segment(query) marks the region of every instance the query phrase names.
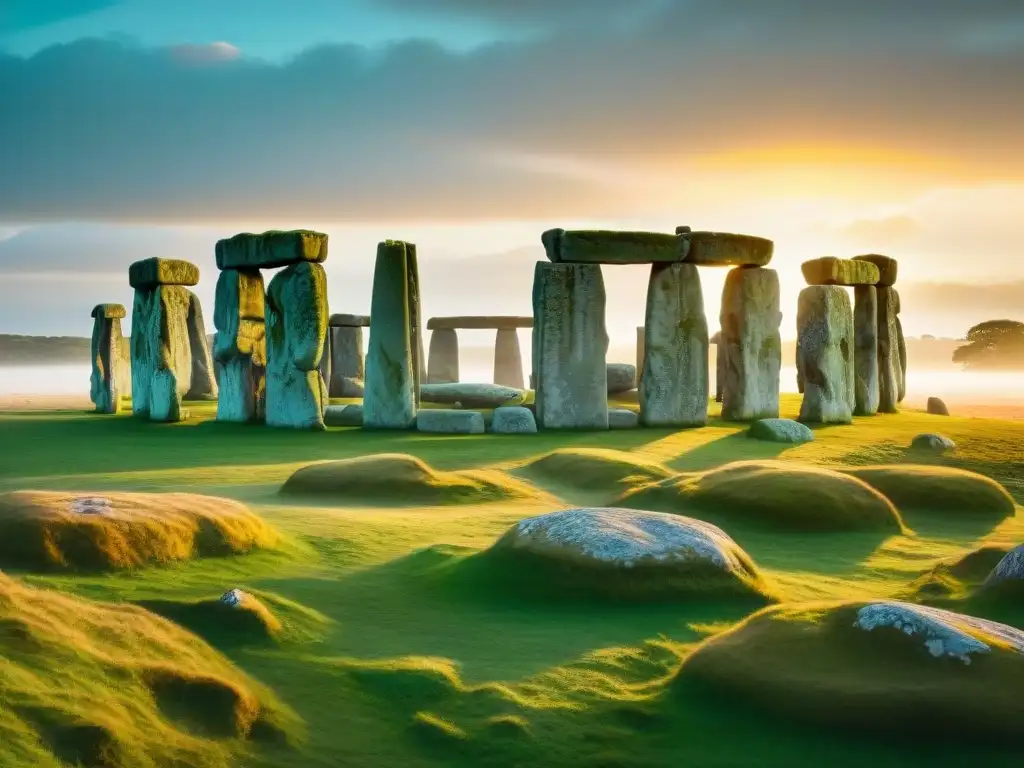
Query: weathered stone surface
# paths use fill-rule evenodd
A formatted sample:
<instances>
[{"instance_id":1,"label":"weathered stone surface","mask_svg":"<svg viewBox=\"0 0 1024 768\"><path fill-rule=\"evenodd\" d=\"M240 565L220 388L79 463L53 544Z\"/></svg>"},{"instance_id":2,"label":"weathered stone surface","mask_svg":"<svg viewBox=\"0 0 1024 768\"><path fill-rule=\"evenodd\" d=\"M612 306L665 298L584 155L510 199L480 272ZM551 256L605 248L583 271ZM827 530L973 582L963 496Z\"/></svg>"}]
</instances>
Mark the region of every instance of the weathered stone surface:
<instances>
[{"instance_id":1,"label":"weathered stone surface","mask_svg":"<svg viewBox=\"0 0 1024 768\"><path fill-rule=\"evenodd\" d=\"M332 405L326 408L324 414L324 422L326 426L333 427L359 427L363 426L363 406L359 404L349 404L336 406Z\"/></svg>"},{"instance_id":2,"label":"weathered stone surface","mask_svg":"<svg viewBox=\"0 0 1024 768\"><path fill-rule=\"evenodd\" d=\"M193 286L199 284L199 270L197 266L186 261L169 259L150 258L132 263L129 268L129 284L134 289L152 289L161 285L182 286Z\"/></svg>"},{"instance_id":3,"label":"weathered stone surface","mask_svg":"<svg viewBox=\"0 0 1024 768\"><path fill-rule=\"evenodd\" d=\"M218 388L215 376L213 359L207 338L204 319L200 301L196 295L189 292L189 307L187 320L188 336L192 361L192 366L189 391L184 397L191 400L218 400Z\"/></svg>"},{"instance_id":4,"label":"weathered stone surface","mask_svg":"<svg viewBox=\"0 0 1024 768\"><path fill-rule=\"evenodd\" d=\"M881 287L890 287L896 284L898 272L898 262L893 258L882 255L874 254L868 254L854 257L854 261L866 261L875 265L879 271L879 279L877 285Z\"/></svg>"},{"instance_id":5,"label":"weathered stone surface","mask_svg":"<svg viewBox=\"0 0 1024 768\"><path fill-rule=\"evenodd\" d=\"M463 408L495 408L504 406L519 405L525 400L527 394L525 390L486 383L455 382L451 383L426 384L421 387L421 400L428 403L458 405Z\"/></svg>"},{"instance_id":6,"label":"weathered stone surface","mask_svg":"<svg viewBox=\"0 0 1024 768\"><path fill-rule=\"evenodd\" d=\"M773 418L771 419L762 419L753 423L748 431L748 436L753 439L780 443L799 444L815 440L811 429L804 424L790 419Z\"/></svg>"},{"instance_id":7,"label":"weathered stone surface","mask_svg":"<svg viewBox=\"0 0 1024 768\"><path fill-rule=\"evenodd\" d=\"M549 261L556 263L621 264L644 264L682 261L686 255L685 242L678 235L658 233L602 230L573 230L553 229L542 233L542 241Z\"/></svg>"},{"instance_id":8,"label":"weathered stone surface","mask_svg":"<svg viewBox=\"0 0 1024 768\"><path fill-rule=\"evenodd\" d=\"M126 308L120 304L109 303L97 305L92 311L91 317L95 319L124 319L127 315Z\"/></svg>"},{"instance_id":9,"label":"weathered stone surface","mask_svg":"<svg viewBox=\"0 0 1024 768\"><path fill-rule=\"evenodd\" d=\"M804 262L801 266L802 273L808 285L835 285L842 286L877 285L879 277L879 269L871 262L831 257L824 257Z\"/></svg>"},{"instance_id":10,"label":"weathered stone surface","mask_svg":"<svg viewBox=\"0 0 1024 768\"><path fill-rule=\"evenodd\" d=\"M640 418L638 413L629 409L619 408L610 408L608 411L608 421L609 429L630 429L637 428L640 422Z\"/></svg>"},{"instance_id":11,"label":"weathered stone surface","mask_svg":"<svg viewBox=\"0 0 1024 768\"><path fill-rule=\"evenodd\" d=\"M906 394L907 358L907 349L901 321L897 313L895 321L897 340L897 345L899 368L899 372L897 398L897 402L902 402L905 398ZM897 294L897 308L899 305L899 300Z\"/></svg>"},{"instance_id":12,"label":"weathered stone surface","mask_svg":"<svg viewBox=\"0 0 1024 768\"><path fill-rule=\"evenodd\" d=\"M644 326L637 326L636 357L636 385L639 390L643 375L643 369L645 353L645 338L646 332Z\"/></svg>"},{"instance_id":13,"label":"weathered stone surface","mask_svg":"<svg viewBox=\"0 0 1024 768\"><path fill-rule=\"evenodd\" d=\"M875 286L857 286L854 290L854 346L855 402L854 414L863 416L875 414L878 410L880 397L878 355L878 329L877 290Z\"/></svg>"},{"instance_id":14,"label":"weathered stone surface","mask_svg":"<svg viewBox=\"0 0 1024 768\"><path fill-rule=\"evenodd\" d=\"M117 414L121 407L121 393L120 388L122 377L118 375L118 369L121 364L121 328L120 317L124 317L124 308L119 305L99 305L93 312L94 322L91 343L91 351L92 365L90 381L90 396L97 413ZM122 314L111 316L104 307L119 306Z\"/></svg>"},{"instance_id":15,"label":"weathered stone surface","mask_svg":"<svg viewBox=\"0 0 1024 768\"><path fill-rule=\"evenodd\" d=\"M956 446L955 442L943 435L930 433L924 433L914 437L911 443L911 448L916 450L927 451L940 454L950 451L955 450Z\"/></svg>"},{"instance_id":16,"label":"weathered stone surface","mask_svg":"<svg viewBox=\"0 0 1024 768\"><path fill-rule=\"evenodd\" d=\"M944 401L936 397L929 397L926 406L927 413L934 415L949 416L950 414L948 409Z\"/></svg>"},{"instance_id":17,"label":"weathered stone surface","mask_svg":"<svg viewBox=\"0 0 1024 768\"><path fill-rule=\"evenodd\" d=\"M365 368L363 346L363 330L361 326L348 325L330 328L332 365L329 391L330 397L347 398L363 396L364 388Z\"/></svg>"},{"instance_id":18,"label":"weathered stone surface","mask_svg":"<svg viewBox=\"0 0 1024 768\"><path fill-rule=\"evenodd\" d=\"M427 376L427 384L459 382L459 344L457 331L453 329L436 329L431 332Z\"/></svg>"},{"instance_id":19,"label":"weathered stone surface","mask_svg":"<svg viewBox=\"0 0 1024 768\"><path fill-rule=\"evenodd\" d=\"M266 355L265 296L263 279L259 271L223 270L217 281L214 321L217 330L213 352L219 392L217 414L217 421L242 423L263 421L265 417L266 389Z\"/></svg>"},{"instance_id":20,"label":"weathered stone surface","mask_svg":"<svg viewBox=\"0 0 1024 768\"><path fill-rule=\"evenodd\" d=\"M188 318L193 294L185 287L170 285L162 285L152 290L152 303L145 322L144 331L148 344L150 378L148 385L148 415L151 420L162 422L175 422L183 420L186 416L181 407L183 398L191 386L192 372L192 359L188 323Z\"/></svg>"},{"instance_id":21,"label":"weathered stone surface","mask_svg":"<svg viewBox=\"0 0 1024 768\"><path fill-rule=\"evenodd\" d=\"M633 364L619 363L609 363L607 366L607 386L609 395L620 394L630 391L636 388L636 368Z\"/></svg>"},{"instance_id":22,"label":"weathered stone surface","mask_svg":"<svg viewBox=\"0 0 1024 768\"><path fill-rule=\"evenodd\" d=\"M1008 552L1000 561L984 581L984 586L989 587L1008 582L1024 582L1024 544L1021 544Z\"/></svg>"},{"instance_id":23,"label":"weathered stone surface","mask_svg":"<svg viewBox=\"0 0 1024 768\"><path fill-rule=\"evenodd\" d=\"M894 288L883 287L877 289L877 303L878 319L877 323L879 386L879 411L885 413L897 413L902 375L902 371L899 354L899 330L897 326L897 306L898 298Z\"/></svg>"},{"instance_id":24,"label":"weathered stone surface","mask_svg":"<svg viewBox=\"0 0 1024 768\"><path fill-rule=\"evenodd\" d=\"M419 432L450 434L482 434L485 430L485 422L482 414L478 411L451 409L420 409L416 416L416 427Z\"/></svg>"},{"instance_id":25,"label":"weathered stone surface","mask_svg":"<svg viewBox=\"0 0 1024 768\"><path fill-rule=\"evenodd\" d=\"M370 317L367 315L360 315L340 313L330 315L329 322L330 327L370 327Z\"/></svg>"},{"instance_id":26,"label":"weathered stone surface","mask_svg":"<svg viewBox=\"0 0 1024 768\"><path fill-rule=\"evenodd\" d=\"M530 409L520 406L502 406L494 409L491 424L491 432L501 434L529 434L538 432L534 414Z\"/></svg>"},{"instance_id":27,"label":"weathered stone surface","mask_svg":"<svg viewBox=\"0 0 1024 768\"><path fill-rule=\"evenodd\" d=\"M727 274L721 303L719 356L724 356L722 363L722 417L727 420L743 421L779 417L779 373L781 365L781 339L779 330L781 321L778 274L772 269L736 267Z\"/></svg>"},{"instance_id":28,"label":"weathered stone surface","mask_svg":"<svg viewBox=\"0 0 1024 768\"><path fill-rule=\"evenodd\" d=\"M685 261L694 265L732 267L765 267L773 257L774 244L771 240L753 236L727 233L696 231L678 233L687 243Z\"/></svg>"},{"instance_id":29,"label":"weathered stone surface","mask_svg":"<svg viewBox=\"0 0 1024 768\"><path fill-rule=\"evenodd\" d=\"M496 330L493 379L495 384L521 389L525 387L524 380L522 356L517 329L512 328L505 328Z\"/></svg>"},{"instance_id":30,"label":"weathered stone surface","mask_svg":"<svg viewBox=\"0 0 1024 768\"><path fill-rule=\"evenodd\" d=\"M645 320L645 358L643 366L647 373L639 387L640 419L645 426L702 426L707 421L709 342L708 329L699 274L694 264L653 265L648 286Z\"/></svg>"},{"instance_id":31,"label":"weathered stone surface","mask_svg":"<svg viewBox=\"0 0 1024 768\"><path fill-rule=\"evenodd\" d=\"M426 325L427 330L454 329L498 330L507 329L532 328L534 318L522 316L451 316L449 317L434 317L429 319Z\"/></svg>"},{"instance_id":32,"label":"weathered stone surface","mask_svg":"<svg viewBox=\"0 0 1024 768\"><path fill-rule=\"evenodd\" d=\"M385 241L378 245L372 294L370 336L365 368L364 397L364 424L365 428L408 429L414 427L417 403L416 354L411 328L409 254L406 243L399 241Z\"/></svg>"},{"instance_id":33,"label":"weathered stone surface","mask_svg":"<svg viewBox=\"0 0 1024 768\"><path fill-rule=\"evenodd\" d=\"M802 290L799 297L797 321L801 365L805 388L799 418L800 422L821 423L851 423L855 404L854 383L854 348L853 317L848 294L841 286L811 286Z\"/></svg>"},{"instance_id":34,"label":"weathered stone surface","mask_svg":"<svg viewBox=\"0 0 1024 768\"><path fill-rule=\"evenodd\" d=\"M321 263L326 260L328 253L328 235L321 233L304 230L288 231L269 231L261 234L241 233L230 238L218 241L215 248L217 269L274 269L304 262Z\"/></svg>"},{"instance_id":35,"label":"weathered stone surface","mask_svg":"<svg viewBox=\"0 0 1024 768\"><path fill-rule=\"evenodd\" d=\"M608 339L605 323L606 294L600 266L596 264L557 264L538 262L535 268L533 288L533 367L536 389L535 402L538 425L543 428L586 429L608 429L606 359Z\"/></svg>"},{"instance_id":36,"label":"weathered stone surface","mask_svg":"<svg viewBox=\"0 0 1024 768\"><path fill-rule=\"evenodd\" d=\"M326 386L319 371L320 357L323 351L328 317L325 270L320 264L305 261L288 267L275 275L268 288L266 304L267 369L266 376L266 422L268 426L305 429L320 429L324 427L323 412L328 400Z\"/></svg>"}]
</instances>

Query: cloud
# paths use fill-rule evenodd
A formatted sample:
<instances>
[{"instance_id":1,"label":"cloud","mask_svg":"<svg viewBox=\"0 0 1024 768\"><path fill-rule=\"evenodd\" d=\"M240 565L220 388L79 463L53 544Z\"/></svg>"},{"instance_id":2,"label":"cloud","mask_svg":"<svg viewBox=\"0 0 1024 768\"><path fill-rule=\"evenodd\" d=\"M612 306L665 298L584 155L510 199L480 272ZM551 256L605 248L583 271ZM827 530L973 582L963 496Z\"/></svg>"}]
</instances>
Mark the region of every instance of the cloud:
<instances>
[{"instance_id":1,"label":"cloud","mask_svg":"<svg viewBox=\"0 0 1024 768\"><path fill-rule=\"evenodd\" d=\"M3 0L3 11L0 15L0 34L22 31L44 26L71 18L82 16L118 4L119 0Z\"/></svg>"},{"instance_id":2,"label":"cloud","mask_svg":"<svg viewBox=\"0 0 1024 768\"><path fill-rule=\"evenodd\" d=\"M839 228L838 232L843 236L858 242L870 243L877 247L887 247L905 240L921 231L921 224L912 217L904 215L898 215L875 219L859 219Z\"/></svg>"},{"instance_id":3,"label":"cloud","mask_svg":"<svg viewBox=\"0 0 1024 768\"><path fill-rule=\"evenodd\" d=\"M239 58L241 51L236 47L226 42L222 41L204 45L187 44L175 46L169 49L171 54L178 60L186 63L201 64L207 64L228 61Z\"/></svg>"},{"instance_id":4,"label":"cloud","mask_svg":"<svg viewBox=\"0 0 1024 768\"><path fill-rule=\"evenodd\" d=\"M1024 178L1024 152L1017 128L1024 120L1024 50L964 48L966 32L1014 22L1024 14L1018 2L935 3L923 14L915 1L851 3L828 16L803 0L770 3L662 0L632 26L589 30L560 25L526 42L505 42L459 54L425 42L407 41L377 51L354 46L323 46L276 66L220 48L147 50L111 41L86 40L45 50L30 58L0 57L0 177L19 183L0 185L0 224L66 219L150 222L210 222L244 218L395 221L626 216L659 206L665 211L718 206L794 189L812 197L847 178L828 169L862 177L862 194L878 193L879 179L903 173L925 182ZM793 169L800 164L826 170L816 176L798 176Z\"/></svg>"}]
</instances>

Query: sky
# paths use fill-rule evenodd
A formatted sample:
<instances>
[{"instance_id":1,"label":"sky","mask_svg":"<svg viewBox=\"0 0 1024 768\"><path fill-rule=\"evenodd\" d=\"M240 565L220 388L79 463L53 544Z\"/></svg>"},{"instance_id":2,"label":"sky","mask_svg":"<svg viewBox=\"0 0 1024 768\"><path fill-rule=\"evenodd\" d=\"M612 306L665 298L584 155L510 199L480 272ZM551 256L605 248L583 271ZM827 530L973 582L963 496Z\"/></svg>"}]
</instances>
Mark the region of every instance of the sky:
<instances>
[{"instance_id":1,"label":"sky","mask_svg":"<svg viewBox=\"0 0 1024 768\"><path fill-rule=\"evenodd\" d=\"M332 311L368 312L375 244L385 238L409 239L419 245L425 315L529 313L532 264L543 257L539 233L553 226L673 231L677 225L771 237L782 286L783 336L793 338L802 260L880 252L899 258L904 327L909 335L961 336L974 323L1000 316L1024 321L1024 4L1018 0L858 0L395 0L4 0L0 5L0 333L89 335L91 306L110 300L131 305L126 269L133 260L154 256L191 259L201 267L200 296L212 321L215 241L240 231L315 227L330 234L329 294ZM606 268L611 342L630 342L643 321L646 269ZM724 272L703 268L705 306L714 329Z\"/></svg>"}]
</instances>

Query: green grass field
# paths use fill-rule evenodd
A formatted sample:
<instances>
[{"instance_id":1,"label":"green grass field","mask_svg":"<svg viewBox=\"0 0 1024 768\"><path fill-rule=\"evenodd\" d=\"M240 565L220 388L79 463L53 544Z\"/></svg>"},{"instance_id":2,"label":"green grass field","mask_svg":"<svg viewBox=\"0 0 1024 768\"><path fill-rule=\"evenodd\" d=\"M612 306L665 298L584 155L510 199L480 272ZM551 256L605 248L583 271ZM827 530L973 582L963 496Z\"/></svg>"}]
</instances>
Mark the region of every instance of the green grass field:
<instances>
[{"instance_id":1,"label":"green grass field","mask_svg":"<svg viewBox=\"0 0 1024 768\"><path fill-rule=\"evenodd\" d=\"M1006 515L998 489L944 485L943 473L921 471L913 478L822 472L776 483L788 464L835 470L898 464L924 464L978 472L1002 484L1017 503L1024 502L1024 422L935 417L916 412L857 419L852 426L817 428L815 442L797 446L750 441L741 426L713 419L706 428L527 435L438 436L339 429L308 433L214 423L212 404L190 404L191 419L175 426L71 412L0 414L0 491L178 492L223 496L243 502L284 536L275 550L108 572L4 571L25 585L94 601L140 604L181 624L181 631L133 610L139 628L114 656L97 645L117 632L102 619L90 630L54 630L68 606L30 625L66 649L63 663L43 663L26 650L26 631L1 618L15 600L0 593L0 767L89 765L390 766L794 766L1018 765L1020 743L975 730L945 732L939 720L927 738L911 727L877 732L836 726L844 712L799 714L800 698L780 703L690 679L679 671L704 640L739 624L758 607L734 601L618 601L564 594L541 574L496 572L477 557L520 518L570 506L617 504L646 482L662 482L722 527L749 553L784 605L893 597L925 601L1024 628L1024 600L972 600L969 583L938 568L982 547L1006 548L1024 542L1024 517L1019 506ZM372 487L343 499L279 494L287 478L310 462L376 454L411 454L437 472L431 495L390 493L375 503ZM175 715L191 699L162 687L133 687L139 678L122 667L150 657L202 680L217 679L232 722L265 724L263 738L242 738L230 727L180 724L201 716L209 696ZM274 618L273 632L258 615L238 625L204 603L235 587L251 592ZM730 495L708 470L739 460L763 461L771 474ZM959 449L944 458L916 455L907 448L915 434L936 431L954 439ZM846 511L849 521L816 527L805 510L815 503ZM473 481L483 500L444 497L444 486ZM29 698L34 709L63 712L59 732L26 713ZM102 718L109 748L79 721ZM795 419L799 400L786 395L782 415ZM173 752L150 749L150 741L169 743L186 733ZM533 584L526 592L503 589L508 578ZM937 593L921 587L941 577L953 585ZM828 701L809 696L807 707L828 709ZM182 660L172 657L175 642L189 646ZM764 693L786 698L784 681ZM774 514L790 507L804 507L803 515ZM579 451L538 460L564 447Z\"/></svg>"}]
</instances>

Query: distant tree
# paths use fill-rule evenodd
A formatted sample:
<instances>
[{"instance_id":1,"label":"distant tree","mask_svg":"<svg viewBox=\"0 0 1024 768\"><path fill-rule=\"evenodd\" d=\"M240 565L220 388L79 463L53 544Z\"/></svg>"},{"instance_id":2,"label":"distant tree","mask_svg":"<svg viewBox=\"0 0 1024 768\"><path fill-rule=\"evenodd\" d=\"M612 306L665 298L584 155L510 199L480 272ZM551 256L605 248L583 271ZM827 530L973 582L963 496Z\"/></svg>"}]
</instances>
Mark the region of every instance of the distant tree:
<instances>
[{"instance_id":1,"label":"distant tree","mask_svg":"<svg viewBox=\"0 0 1024 768\"><path fill-rule=\"evenodd\" d=\"M966 368L980 369L1009 368L1024 368L1024 323L1008 320L994 320L981 323L971 328L964 339L966 343L955 350L952 357L953 362L962 364Z\"/></svg>"}]
</instances>

